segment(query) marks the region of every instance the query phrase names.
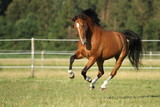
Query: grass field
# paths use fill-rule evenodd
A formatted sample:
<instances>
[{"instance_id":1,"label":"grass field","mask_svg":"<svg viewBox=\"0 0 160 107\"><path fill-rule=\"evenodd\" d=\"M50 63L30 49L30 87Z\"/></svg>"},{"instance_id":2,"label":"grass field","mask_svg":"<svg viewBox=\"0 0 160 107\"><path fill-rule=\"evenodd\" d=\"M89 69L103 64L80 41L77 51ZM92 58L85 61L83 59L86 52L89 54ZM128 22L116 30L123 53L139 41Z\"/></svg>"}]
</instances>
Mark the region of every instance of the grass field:
<instances>
[{"instance_id":1,"label":"grass field","mask_svg":"<svg viewBox=\"0 0 160 107\"><path fill-rule=\"evenodd\" d=\"M119 70L118 73L114 79L110 81L105 91L100 91L99 89L104 80L109 76L111 70L105 70L105 75L98 81L94 90L90 91L89 88L89 83L83 80L82 76L80 74L81 69L74 69L75 73L75 79L71 80L68 78L67 69L35 69L35 78L30 78L30 69L0 69L0 107L160 107L160 70L142 70L138 71L130 70ZM24 61L17 59L16 60L12 59L0 59L1 65L25 65L30 64L30 60L27 59ZM68 65L68 59L65 63L63 59L53 59L50 61L55 65ZM94 78L97 73L97 69L92 69L88 71L88 75ZM85 65L83 61L75 63L76 66L81 66ZM45 65L52 65L49 60L45 60ZM115 63L112 61L105 63L111 66ZM124 62L124 66L129 66L129 62ZM36 64L39 65L42 63L37 60L36 59ZM156 66L160 63L156 63L152 63ZM61 64L60 60L62 60ZM110 63L113 62L113 64Z\"/></svg>"}]
</instances>

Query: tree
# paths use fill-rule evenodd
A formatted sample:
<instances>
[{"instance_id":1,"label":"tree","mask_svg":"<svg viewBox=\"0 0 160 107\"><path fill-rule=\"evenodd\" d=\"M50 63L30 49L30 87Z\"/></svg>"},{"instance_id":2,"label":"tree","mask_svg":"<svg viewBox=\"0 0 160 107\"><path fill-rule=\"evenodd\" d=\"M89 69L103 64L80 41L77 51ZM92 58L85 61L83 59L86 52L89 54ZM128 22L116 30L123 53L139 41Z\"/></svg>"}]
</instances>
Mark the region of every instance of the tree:
<instances>
[{"instance_id":1,"label":"tree","mask_svg":"<svg viewBox=\"0 0 160 107\"><path fill-rule=\"evenodd\" d=\"M160 5L160 0L40 0L42 1L34 0L0 0L0 15L0 38L33 38L31 37L40 38L55 38L59 39L74 38L78 38L78 35L76 31L73 26L73 22L67 19L70 17L73 17L84 9L91 8L95 10L101 20L101 27L108 30L123 31L127 29L132 30L140 35L144 39L159 39L159 29ZM64 49L74 50L76 46L75 43L71 44L72 43L54 43L47 42L43 43L39 43L37 48L62 50ZM149 49L153 49L151 48L155 46L154 50L158 49L159 42L153 45L153 46L146 44ZM14 44L3 44L4 47L10 47ZM51 47L47 46L51 44Z\"/></svg>"},{"instance_id":2,"label":"tree","mask_svg":"<svg viewBox=\"0 0 160 107\"><path fill-rule=\"evenodd\" d=\"M142 38L142 29L140 24L136 17L131 13L128 13L128 17L126 21L124 29L127 30L131 30L135 32L141 36ZM131 12L131 11L130 10L130 12Z\"/></svg>"},{"instance_id":3,"label":"tree","mask_svg":"<svg viewBox=\"0 0 160 107\"><path fill-rule=\"evenodd\" d=\"M0 16L4 16L5 15L5 11L6 11L8 6L12 1L13 0L0 0Z\"/></svg>"},{"instance_id":4,"label":"tree","mask_svg":"<svg viewBox=\"0 0 160 107\"><path fill-rule=\"evenodd\" d=\"M0 19L0 38L3 39L11 38L12 40L13 36L14 38L15 28L13 24L6 20L4 16L1 16Z\"/></svg>"},{"instance_id":5,"label":"tree","mask_svg":"<svg viewBox=\"0 0 160 107\"><path fill-rule=\"evenodd\" d=\"M160 33L160 21L156 19L150 19L146 25L145 28L144 35L146 35L144 39L151 40L151 39L158 40L160 39L160 35L159 37ZM148 43L147 48L147 49L151 51L155 51L160 50L160 46L159 48L160 43L156 42L152 42L154 43Z\"/></svg>"},{"instance_id":6,"label":"tree","mask_svg":"<svg viewBox=\"0 0 160 107\"><path fill-rule=\"evenodd\" d=\"M15 25L16 27L16 33L15 38L29 38L29 39L37 35L38 31L37 24L36 22L37 18L35 15L36 14L31 13L27 13L29 14L25 17L27 18L22 19L17 21Z\"/></svg>"},{"instance_id":7,"label":"tree","mask_svg":"<svg viewBox=\"0 0 160 107\"><path fill-rule=\"evenodd\" d=\"M54 23L55 13L56 9L54 4L54 0L43 0L39 1L35 0L33 0L29 3L29 7L28 11L34 13L37 17L37 26L39 30L38 34L42 39L42 35L45 38L47 38L48 32L49 27L50 29L50 23Z\"/></svg>"},{"instance_id":8,"label":"tree","mask_svg":"<svg viewBox=\"0 0 160 107\"><path fill-rule=\"evenodd\" d=\"M14 25L15 23L15 22L22 18L26 17L27 13L28 6L29 0L13 0L11 4L9 5L7 9L6 14L7 21L9 21L13 23Z\"/></svg>"}]
</instances>

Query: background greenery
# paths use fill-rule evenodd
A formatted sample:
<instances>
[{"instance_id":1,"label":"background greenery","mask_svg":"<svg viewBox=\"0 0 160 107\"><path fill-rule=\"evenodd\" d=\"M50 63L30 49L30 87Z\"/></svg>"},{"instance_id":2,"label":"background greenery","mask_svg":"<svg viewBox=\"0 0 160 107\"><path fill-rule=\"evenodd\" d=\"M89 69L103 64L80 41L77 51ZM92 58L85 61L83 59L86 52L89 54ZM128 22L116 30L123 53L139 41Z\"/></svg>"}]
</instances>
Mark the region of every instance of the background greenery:
<instances>
[{"instance_id":1,"label":"background greenery","mask_svg":"<svg viewBox=\"0 0 160 107\"><path fill-rule=\"evenodd\" d=\"M32 38L32 37L36 38L53 39L57 39L78 38L77 33L73 27L73 22L68 19L69 17L73 17L83 9L92 8L97 12L99 17L101 20L101 25L104 29L108 30L123 31L129 29L134 31L140 35L142 39L160 39L160 0L39 0L0 0L0 39L5 39L10 38L8 39ZM71 43L65 42L62 43L58 42L41 42L37 45L36 49L40 49L53 50L56 48L58 50L74 50L76 47L75 42ZM0 42L0 49L30 49L30 43L28 42L21 43L17 42ZM160 43L156 42L157 43L149 43L145 44L146 50L153 51L160 51L160 46L159 48Z\"/></svg>"}]
</instances>

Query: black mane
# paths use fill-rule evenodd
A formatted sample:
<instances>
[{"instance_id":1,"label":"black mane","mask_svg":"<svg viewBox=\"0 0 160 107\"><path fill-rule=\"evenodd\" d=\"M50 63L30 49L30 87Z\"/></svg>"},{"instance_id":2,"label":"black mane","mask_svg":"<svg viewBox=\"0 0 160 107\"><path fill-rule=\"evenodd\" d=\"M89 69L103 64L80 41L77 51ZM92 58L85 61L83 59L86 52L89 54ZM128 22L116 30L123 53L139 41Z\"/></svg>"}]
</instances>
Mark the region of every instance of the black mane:
<instances>
[{"instance_id":1,"label":"black mane","mask_svg":"<svg viewBox=\"0 0 160 107\"><path fill-rule=\"evenodd\" d=\"M97 14L93 9L89 8L89 9L84 10L74 17L73 20L76 21L78 17L82 18L83 20L83 16L86 15L92 19L92 21L98 25L100 25L100 19L99 19Z\"/></svg>"}]
</instances>

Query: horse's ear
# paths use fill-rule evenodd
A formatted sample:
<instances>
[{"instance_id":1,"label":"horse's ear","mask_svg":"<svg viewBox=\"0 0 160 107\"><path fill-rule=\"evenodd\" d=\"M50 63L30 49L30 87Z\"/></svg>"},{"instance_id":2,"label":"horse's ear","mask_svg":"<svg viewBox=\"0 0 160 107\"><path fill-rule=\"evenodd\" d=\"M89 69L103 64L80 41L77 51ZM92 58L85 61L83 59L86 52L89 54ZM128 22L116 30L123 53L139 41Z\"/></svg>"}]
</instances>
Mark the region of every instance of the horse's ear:
<instances>
[{"instance_id":1,"label":"horse's ear","mask_svg":"<svg viewBox=\"0 0 160 107\"><path fill-rule=\"evenodd\" d=\"M69 17L70 20L75 21L74 18Z\"/></svg>"}]
</instances>

